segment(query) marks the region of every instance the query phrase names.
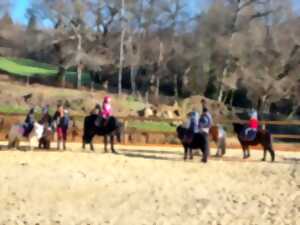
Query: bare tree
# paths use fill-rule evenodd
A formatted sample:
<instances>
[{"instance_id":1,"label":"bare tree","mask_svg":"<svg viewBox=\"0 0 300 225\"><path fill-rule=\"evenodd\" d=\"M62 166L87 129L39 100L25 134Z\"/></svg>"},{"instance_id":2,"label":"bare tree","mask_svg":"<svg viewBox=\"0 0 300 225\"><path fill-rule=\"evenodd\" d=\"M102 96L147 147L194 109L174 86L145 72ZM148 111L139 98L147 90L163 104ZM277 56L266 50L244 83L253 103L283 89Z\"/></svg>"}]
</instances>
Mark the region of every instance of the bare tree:
<instances>
[{"instance_id":1,"label":"bare tree","mask_svg":"<svg viewBox=\"0 0 300 225\"><path fill-rule=\"evenodd\" d=\"M124 57L124 44L126 28L125 17L125 0L122 0L121 13L121 20L122 28L120 42L120 55L118 79L118 94L121 95L122 93L122 81Z\"/></svg>"}]
</instances>

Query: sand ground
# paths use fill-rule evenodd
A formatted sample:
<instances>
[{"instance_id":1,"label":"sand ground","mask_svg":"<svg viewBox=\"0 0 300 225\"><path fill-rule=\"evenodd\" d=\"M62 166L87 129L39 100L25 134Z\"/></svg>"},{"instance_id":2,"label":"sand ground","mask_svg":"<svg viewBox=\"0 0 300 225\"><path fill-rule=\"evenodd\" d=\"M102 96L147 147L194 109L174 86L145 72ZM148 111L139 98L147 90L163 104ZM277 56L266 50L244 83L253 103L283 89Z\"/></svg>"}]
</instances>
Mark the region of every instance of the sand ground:
<instances>
[{"instance_id":1,"label":"sand ground","mask_svg":"<svg viewBox=\"0 0 300 225\"><path fill-rule=\"evenodd\" d=\"M212 158L207 165L200 163L200 157L196 156L193 161L184 162L181 148L144 147L118 146L119 155L104 154L101 146L97 146L96 153L80 150L80 144L68 145L71 150L63 152L21 151L8 151L3 148L0 152L0 225L16 224L33 225L94 225L103 224L150 225L170 224L179 225L184 224L233 225L295 225L300 224L300 153L286 152L277 152L277 158L275 163L261 162L262 152L253 150L251 160L241 160L242 152L237 150L230 150L223 160Z\"/></svg>"}]
</instances>

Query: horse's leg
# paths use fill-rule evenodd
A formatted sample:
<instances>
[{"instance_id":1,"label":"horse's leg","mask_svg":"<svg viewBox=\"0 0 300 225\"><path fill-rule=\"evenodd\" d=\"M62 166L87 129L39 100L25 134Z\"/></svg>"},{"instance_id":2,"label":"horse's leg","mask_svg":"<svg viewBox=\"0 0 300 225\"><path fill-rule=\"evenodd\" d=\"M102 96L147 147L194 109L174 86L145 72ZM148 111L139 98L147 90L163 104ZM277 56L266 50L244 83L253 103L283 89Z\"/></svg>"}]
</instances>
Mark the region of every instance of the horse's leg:
<instances>
[{"instance_id":1,"label":"horse's leg","mask_svg":"<svg viewBox=\"0 0 300 225\"><path fill-rule=\"evenodd\" d=\"M209 150L208 146L204 146L203 149L201 149L203 153L202 160L200 160L204 163L206 163L208 159L209 151Z\"/></svg>"},{"instance_id":2,"label":"horse's leg","mask_svg":"<svg viewBox=\"0 0 300 225\"><path fill-rule=\"evenodd\" d=\"M220 145L221 151L221 156L224 156L226 153L226 141L225 137L222 137L221 140L221 144L220 142L221 147Z\"/></svg>"},{"instance_id":3,"label":"horse's leg","mask_svg":"<svg viewBox=\"0 0 300 225\"><path fill-rule=\"evenodd\" d=\"M262 161L266 161L267 150L265 146L262 147L264 147L263 152L263 156Z\"/></svg>"},{"instance_id":4,"label":"horse's leg","mask_svg":"<svg viewBox=\"0 0 300 225\"><path fill-rule=\"evenodd\" d=\"M250 158L250 149L248 145L247 148L247 158Z\"/></svg>"},{"instance_id":5,"label":"horse's leg","mask_svg":"<svg viewBox=\"0 0 300 225\"><path fill-rule=\"evenodd\" d=\"M193 160L193 149L191 148L189 148L189 159L192 160Z\"/></svg>"},{"instance_id":6,"label":"horse's leg","mask_svg":"<svg viewBox=\"0 0 300 225\"><path fill-rule=\"evenodd\" d=\"M246 159L247 157L247 147L243 146L242 145L243 151L243 159Z\"/></svg>"},{"instance_id":7,"label":"horse's leg","mask_svg":"<svg viewBox=\"0 0 300 225\"><path fill-rule=\"evenodd\" d=\"M271 148L273 147L269 148L269 151L271 155L271 161L274 162L275 160L275 153L273 148Z\"/></svg>"},{"instance_id":8,"label":"horse's leg","mask_svg":"<svg viewBox=\"0 0 300 225\"><path fill-rule=\"evenodd\" d=\"M13 141L9 140L8 141L8 149L14 148L13 147Z\"/></svg>"},{"instance_id":9,"label":"horse's leg","mask_svg":"<svg viewBox=\"0 0 300 225\"><path fill-rule=\"evenodd\" d=\"M85 150L86 142L86 138L85 134L83 134L82 139L82 149Z\"/></svg>"},{"instance_id":10,"label":"horse's leg","mask_svg":"<svg viewBox=\"0 0 300 225\"><path fill-rule=\"evenodd\" d=\"M267 149L269 152L271 156L271 161L274 162L275 160L275 151L274 151L272 143L270 143Z\"/></svg>"},{"instance_id":11,"label":"horse's leg","mask_svg":"<svg viewBox=\"0 0 300 225\"><path fill-rule=\"evenodd\" d=\"M38 148L41 149L42 147L42 145L43 137L41 137L38 142Z\"/></svg>"},{"instance_id":12,"label":"horse's leg","mask_svg":"<svg viewBox=\"0 0 300 225\"><path fill-rule=\"evenodd\" d=\"M215 142L217 146L216 158L217 157L221 157L222 156L221 141L222 140L217 140L219 141Z\"/></svg>"},{"instance_id":13,"label":"horse's leg","mask_svg":"<svg viewBox=\"0 0 300 225\"><path fill-rule=\"evenodd\" d=\"M15 149L20 150L20 139L15 139L14 144L13 145Z\"/></svg>"},{"instance_id":14,"label":"horse's leg","mask_svg":"<svg viewBox=\"0 0 300 225\"><path fill-rule=\"evenodd\" d=\"M95 151L93 141L93 137L91 137L90 142L90 149L91 151Z\"/></svg>"},{"instance_id":15,"label":"horse's leg","mask_svg":"<svg viewBox=\"0 0 300 225\"><path fill-rule=\"evenodd\" d=\"M117 153L114 148L114 135L110 135L110 141L111 149L112 153Z\"/></svg>"},{"instance_id":16,"label":"horse's leg","mask_svg":"<svg viewBox=\"0 0 300 225\"><path fill-rule=\"evenodd\" d=\"M203 153L202 162L206 163L208 159L209 153L209 143L208 136L206 136L204 141L203 150L202 148Z\"/></svg>"},{"instance_id":17,"label":"horse's leg","mask_svg":"<svg viewBox=\"0 0 300 225\"><path fill-rule=\"evenodd\" d=\"M187 156L188 150L187 146L184 145L184 160L187 160Z\"/></svg>"},{"instance_id":18,"label":"horse's leg","mask_svg":"<svg viewBox=\"0 0 300 225\"><path fill-rule=\"evenodd\" d=\"M105 153L109 152L107 150L107 144L108 140L107 139L107 135L104 135L104 149Z\"/></svg>"}]
</instances>

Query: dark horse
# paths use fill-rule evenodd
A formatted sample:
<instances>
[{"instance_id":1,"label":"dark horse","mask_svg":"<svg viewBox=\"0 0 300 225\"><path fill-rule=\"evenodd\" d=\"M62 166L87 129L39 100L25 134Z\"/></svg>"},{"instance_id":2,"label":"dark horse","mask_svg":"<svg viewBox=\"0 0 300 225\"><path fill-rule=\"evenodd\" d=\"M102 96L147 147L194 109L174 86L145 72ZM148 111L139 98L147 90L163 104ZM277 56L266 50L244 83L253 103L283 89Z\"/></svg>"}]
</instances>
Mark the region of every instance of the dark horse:
<instances>
[{"instance_id":1,"label":"dark horse","mask_svg":"<svg viewBox=\"0 0 300 225\"><path fill-rule=\"evenodd\" d=\"M177 129L177 135L181 142L184 148L184 160L188 159L187 158L187 154L189 153L189 158L192 159L193 159L192 149L201 149L202 153L202 162L206 163L208 159L209 153L209 144L208 137L204 136L207 134L199 133L195 134L191 143L188 143L185 139L186 135L189 135L190 131L182 126L178 126Z\"/></svg>"},{"instance_id":2,"label":"dark horse","mask_svg":"<svg viewBox=\"0 0 300 225\"><path fill-rule=\"evenodd\" d=\"M270 153L272 162L275 160L275 154L272 143L272 137L270 133L266 130L260 129L258 129L255 139L251 141L248 141L243 138L242 135L245 130L245 126L241 124L235 123L233 125L235 133L236 133L240 143L242 145L243 151L243 158L245 159L250 157L249 145L250 146L255 146L260 144L263 147L264 153L262 161L266 161L267 150Z\"/></svg>"},{"instance_id":3,"label":"dark horse","mask_svg":"<svg viewBox=\"0 0 300 225\"><path fill-rule=\"evenodd\" d=\"M97 115L93 114L86 117L85 116L84 123L84 130L82 139L83 143L83 149L85 149L85 144L90 144L90 148L93 152L94 150L93 139L95 135L104 136L104 147L106 153L107 151L107 137L110 136L111 152L116 153L115 149L114 148L114 136L115 134L119 143L121 140L121 134L123 126L122 125L115 117L110 117L106 125L101 124L97 125L97 121L102 119Z\"/></svg>"}]
</instances>

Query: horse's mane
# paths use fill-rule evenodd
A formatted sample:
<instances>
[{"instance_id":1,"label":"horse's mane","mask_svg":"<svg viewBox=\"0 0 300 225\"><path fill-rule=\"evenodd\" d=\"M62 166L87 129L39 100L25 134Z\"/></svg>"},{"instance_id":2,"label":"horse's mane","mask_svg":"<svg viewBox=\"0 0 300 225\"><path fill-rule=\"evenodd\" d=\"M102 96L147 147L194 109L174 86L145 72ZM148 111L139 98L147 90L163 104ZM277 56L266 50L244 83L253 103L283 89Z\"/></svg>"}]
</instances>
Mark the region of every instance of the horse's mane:
<instances>
[{"instance_id":1,"label":"horse's mane","mask_svg":"<svg viewBox=\"0 0 300 225\"><path fill-rule=\"evenodd\" d=\"M233 123L233 125L235 133L240 134L243 130L245 127L243 124L237 123Z\"/></svg>"}]
</instances>

